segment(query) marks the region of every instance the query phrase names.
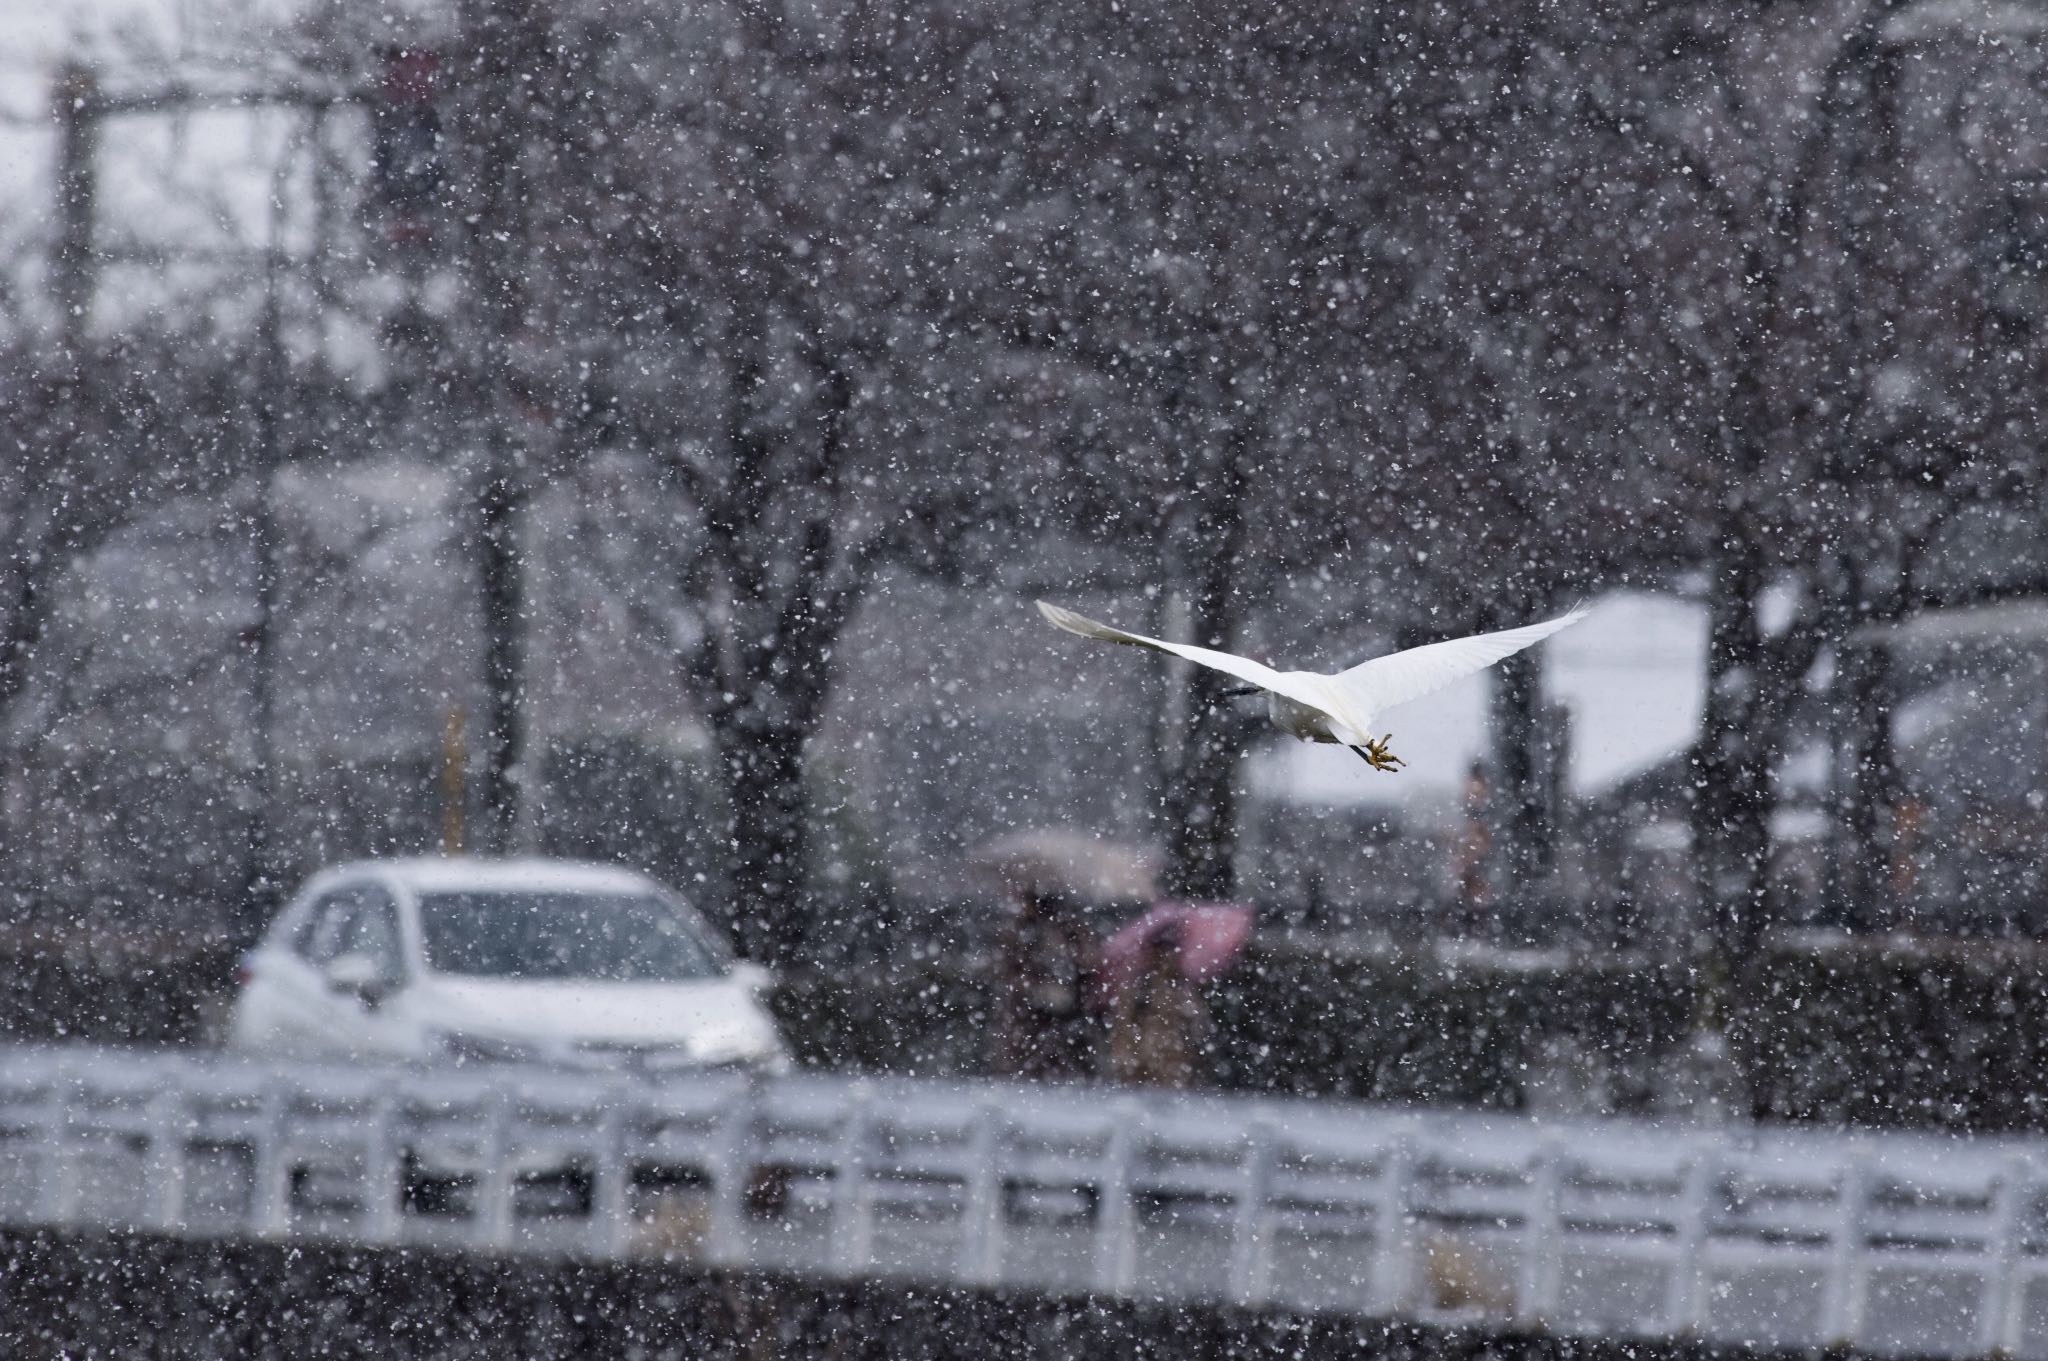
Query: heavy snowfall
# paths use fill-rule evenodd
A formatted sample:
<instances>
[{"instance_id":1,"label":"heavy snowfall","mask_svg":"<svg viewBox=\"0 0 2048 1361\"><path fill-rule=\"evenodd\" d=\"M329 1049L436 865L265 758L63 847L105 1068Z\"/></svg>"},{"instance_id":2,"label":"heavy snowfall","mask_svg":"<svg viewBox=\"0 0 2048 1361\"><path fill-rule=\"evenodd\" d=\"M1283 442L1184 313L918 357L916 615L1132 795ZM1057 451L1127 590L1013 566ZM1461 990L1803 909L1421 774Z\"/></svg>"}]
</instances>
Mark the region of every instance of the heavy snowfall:
<instances>
[{"instance_id":1,"label":"heavy snowfall","mask_svg":"<svg viewBox=\"0 0 2048 1361\"><path fill-rule=\"evenodd\" d=\"M1760 1352L2048 1358L2048 7L2036 0L962 0L27 0L0 8L0 1357L1249 1357L1693 1361Z\"/></svg>"}]
</instances>

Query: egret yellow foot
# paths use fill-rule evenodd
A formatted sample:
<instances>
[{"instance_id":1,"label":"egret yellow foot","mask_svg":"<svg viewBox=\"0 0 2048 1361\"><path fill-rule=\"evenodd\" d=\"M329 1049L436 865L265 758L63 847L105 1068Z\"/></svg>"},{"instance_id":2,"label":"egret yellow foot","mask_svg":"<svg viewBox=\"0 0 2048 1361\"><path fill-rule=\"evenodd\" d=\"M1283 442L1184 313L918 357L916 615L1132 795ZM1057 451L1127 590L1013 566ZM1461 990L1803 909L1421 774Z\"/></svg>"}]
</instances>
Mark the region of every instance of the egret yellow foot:
<instances>
[{"instance_id":1,"label":"egret yellow foot","mask_svg":"<svg viewBox=\"0 0 2048 1361\"><path fill-rule=\"evenodd\" d=\"M1362 745L1351 748L1376 770L1398 773L1399 769L1406 765L1406 761L1390 752L1388 745L1392 737L1390 733L1376 741L1369 739Z\"/></svg>"}]
</instances>

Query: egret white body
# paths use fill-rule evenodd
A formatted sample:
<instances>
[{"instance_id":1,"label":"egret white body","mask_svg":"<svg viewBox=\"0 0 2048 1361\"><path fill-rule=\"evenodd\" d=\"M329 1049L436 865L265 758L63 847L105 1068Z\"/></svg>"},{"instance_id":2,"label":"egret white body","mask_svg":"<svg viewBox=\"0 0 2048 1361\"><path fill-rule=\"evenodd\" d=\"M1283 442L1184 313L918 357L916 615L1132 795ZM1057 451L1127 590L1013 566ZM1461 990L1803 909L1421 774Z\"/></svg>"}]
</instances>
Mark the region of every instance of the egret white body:
<instances>
[{"instance_id":1,"label":"egret white body","mask_svg":"<svg viewBox=\"0 0 2048 1361\"><path fill-rule=\"evenodd\" d=\"M1277 728L1298 740L1348 745L1377 769L1394 770L1405 763L1386 750L1387 737L1373 738L1372 731L1387 710L1447 686L1532 645L1584 617L1588 608L1583 604L1561 616L1540 623L1434 643L1375 658L1334 674L1300 671L1278 671L1250 659L1195 645L1172 643L1120 630L1041 600L1036 607L1053 626L1084 637L1161 651L1229 675L1267 694L1270 719Z\"/></svg>"}]
</instances>

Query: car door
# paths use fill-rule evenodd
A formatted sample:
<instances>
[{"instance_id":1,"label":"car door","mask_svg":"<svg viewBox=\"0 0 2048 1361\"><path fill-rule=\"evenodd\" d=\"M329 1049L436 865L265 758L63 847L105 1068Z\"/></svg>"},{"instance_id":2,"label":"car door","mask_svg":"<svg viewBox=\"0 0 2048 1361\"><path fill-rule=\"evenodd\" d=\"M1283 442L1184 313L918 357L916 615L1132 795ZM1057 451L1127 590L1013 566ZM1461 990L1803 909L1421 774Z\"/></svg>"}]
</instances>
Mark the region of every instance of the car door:
<instances>
[{"instance_id":1,"label":"car door","mask_svg":"<svg viewBox=\"0 0 2048 1361\"><path fill-rule=\"evenodd\" d=\"M327 994L337 1010L336 1032L353 1037L353 1051L364 1057L407 1057L417 1055L423 1043L413 1013L412 981L394 899L380 886L368 883L354 886L349 914L338 926L339 948L335 958L353 955L369 960L374 967L374 987L361 993L338 992L330 987Z\"/></svg>"},{"instance_id":2,"label":"car door","mask_svg":"<svg viewBox=\"0 0 2048 1361\"><path fill-rule=\"evenodd\" d=\"M275 948L267 949L251 989L261 988L261 995L250 998L250 1010L268 1020L251 1028L268 1032L251 1036L253 1043L295 1053L319 1053L335 1049L337 1012L325 975L325 966L341 953L346 929L353 916L357 899L356 886L344 885L326 891L314 900L289 936Z\"/></svg>"}]
</instances>

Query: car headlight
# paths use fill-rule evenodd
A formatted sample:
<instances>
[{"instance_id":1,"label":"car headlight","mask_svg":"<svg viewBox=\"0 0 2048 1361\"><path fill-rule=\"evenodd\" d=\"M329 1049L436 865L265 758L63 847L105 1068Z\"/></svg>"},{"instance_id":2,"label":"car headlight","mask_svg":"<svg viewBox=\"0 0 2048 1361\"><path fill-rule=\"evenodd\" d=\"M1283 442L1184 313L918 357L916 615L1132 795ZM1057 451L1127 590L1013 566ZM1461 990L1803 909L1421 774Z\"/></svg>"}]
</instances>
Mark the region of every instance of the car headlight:
<instances>
[{"instance_id":1,"label":"car headlight","mask_svg":"<svg viewBox=\"0 0 2048 1361\"><path fill-rule=\"evenodd\" d=\"M533 1063L540 1061L541 1053L535 1046L492 1036L458 1032L443 1032L440 1037L440 1048L442 1056L456 1063L501 1064Z\"/></svg>"},{"instance_id":2,"label":"car headlight","mask_svg":"<svg viewBox=\"0 0 2048 1361\"><path fill-rule=\"evenodd\" d=\"M716 1058L703 1061L696 1065L697 1071L734 1071L755 1073L765 1076L779 1076L789 1072L792 1065L788 1054L780 1046L740 1053L729 1053Z\"/></svg>"},{"instance_id":3,"label":"car headlight","mask_svg":"<svg viewBox=\"0 0 2048 1361\"><path fill-rule=\"evenodd\" d=\"M681 1051L649 1057L634 1068L643 1076L656 1081L696 1074L740 1072L773 1076L788 1072L791 1065L787 1053L778 1046L760 1049L737 1049L721 1047L709 1052L686 1053Z\"/></svg>"}]
</instances>

